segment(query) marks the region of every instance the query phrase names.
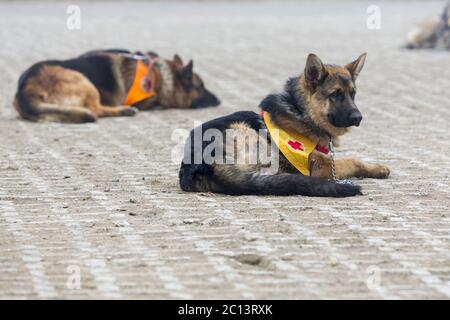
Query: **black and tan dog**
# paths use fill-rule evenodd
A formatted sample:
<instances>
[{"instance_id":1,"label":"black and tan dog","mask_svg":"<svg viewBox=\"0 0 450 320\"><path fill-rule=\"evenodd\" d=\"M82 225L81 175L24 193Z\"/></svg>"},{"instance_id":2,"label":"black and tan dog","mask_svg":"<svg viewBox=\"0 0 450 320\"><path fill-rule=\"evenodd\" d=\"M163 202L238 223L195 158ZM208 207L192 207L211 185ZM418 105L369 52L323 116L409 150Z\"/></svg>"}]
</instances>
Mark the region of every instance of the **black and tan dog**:
<instances>
[{"instance_id":1,"label":"black and tan dog","mask_svg":"<svg viewBox=\"0 0 450 320\"><path fill-rule=\"evenodd\" d=\"M192 60L184 66L180 56L175 55L173 60L162 59L152 52L142 53L132 53L128 51L111 49L91 51L75 59L59 61L55 60L39 62L23 73L19 80L18 88L14 102L15 108L23 118L33 121L53 121L74 123L93 122L100 117L133 116L138 109L143 110L150 109L156 106L166 108L198 108L210 106L217 106L220 102L217 97L205 88L202 80L193 70L193 64Z\"/></svg>"},{"instance_id":2,"label":"black and tan dog","mask_svg":"<svg viewBox=\"0 0 450 320\"><path fill-rule=\"evenodd\" d=\"M355 184L339 183L327 179L332 178L332 162L330 156L329 141L338 146L338 137L346 133L351 126L359 126L362 116L354 102L356 90L355 81L364 65L366 54L361 55L357 60L342 67L334 65L324 65L315 54L309 54L304 73L288 80L284 92L267 96L260 104L263 114L245 111L236 113L207 122L192 131L186 145L184 158L179 173L180 185L183 191L198 192L212 192L236 195L256 194L267 195L295 195L343 197L361 194L361 188ZM390 172L386 166L366 163L349 158L335 160L335 173L338 180L354 177L387 178ZM251 154L265 148L275 145L279 161L275 172L271 174L263 173L264 165L259 161L252 162L248 159L259 159L259 155ZM223 133L220 139L203 136L210 129ZM224 156L223 160L214 153L214 161L205 161L205 156L219 151L223 151ZM239 145L235 140L225 138L231 133L245 142ZM236 157L243 153L247 154L240 161L236 161ZM201 138L200 144L194 140ZM275 131L279 141L274 138ZM218 148L211 148L213 143ZM232 159L231 164L227 160Z\"/></svg>"}]
</instances>

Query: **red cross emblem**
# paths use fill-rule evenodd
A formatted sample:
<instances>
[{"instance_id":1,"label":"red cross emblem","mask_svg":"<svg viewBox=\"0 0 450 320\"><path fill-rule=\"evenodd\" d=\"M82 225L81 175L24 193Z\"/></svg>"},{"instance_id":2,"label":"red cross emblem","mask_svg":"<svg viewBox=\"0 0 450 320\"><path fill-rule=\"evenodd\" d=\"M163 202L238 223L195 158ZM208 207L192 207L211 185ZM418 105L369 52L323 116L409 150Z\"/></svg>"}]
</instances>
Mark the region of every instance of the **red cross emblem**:
<instances>
[{"instance_id":1,"label":"red cross emblem","mask_svg":"<svg viewBox=\"0 0 450 320\"><path fill-rule=\"evenodd\" d=\"M295 141L289 140L288 143L292 149L297 150L304 151L304 147L301 142L297 141Z\"/></svg>"}]
</instances>

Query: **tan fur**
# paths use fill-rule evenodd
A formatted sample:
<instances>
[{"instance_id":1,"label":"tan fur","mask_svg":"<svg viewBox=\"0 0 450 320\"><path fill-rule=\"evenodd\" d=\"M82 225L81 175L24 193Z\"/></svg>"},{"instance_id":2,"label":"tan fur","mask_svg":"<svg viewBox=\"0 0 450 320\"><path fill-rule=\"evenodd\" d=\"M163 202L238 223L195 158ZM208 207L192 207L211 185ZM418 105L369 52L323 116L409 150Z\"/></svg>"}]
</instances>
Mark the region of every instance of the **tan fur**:
<instances>
[{"instance_id":1,"label":"tan fur","mask_svg":"<svg viewBox=\"0 0 450 320\"><path fill-rule=\"evenodd\" d=\"M67 69L60 66L55 66L45 65L39 71L37 76L29 79L24 89L25 94L37 103L38 107L45 111L46 108L59 108L63 111L68 108L83 108L87 109L92 113L94 117L104 117L121 116L129 108L126 106L117 106L113 107L105 106L100 103L100 94L94 85L82 74L76 71ZM45 120L53 120L46 118L44 115Z\"/></svg>"},{"instance_id":2,"label":"tan fur","mask_svg":"<svg viewBox=\"0 0 450 320\"><path fill-rule=\"evenodd\" d=\"M305 109L314 123L320 128L324 130L328 133L320 136L297 124L297 131L307 136L314 142L323 146L328 146L329 140L332 140L334 146L338 146L339 142L338 137L343 135L349 131L349 128L339 128L332 125L329 121L327 115L329 111L329 101L326 94L335 90L349 91L354 90L354 81L358 76L364 64L366 54L362 54L358 59L348 64L344 67L333 65L324 65L327 75L327 81L325 86L313 91L311 89L304 77L300 77L299 86L306 100ZM335 165L337 178L344 179L353 177L382 178L387 178L390 173L389 168L385 166L376 164L369 164L355 159L347 158L335 159ZM326 178L332 178L332 167L330 156L313 150L309 158L311 175ZM290 119L281 120L287 128L295 128L297 122Z\"/></svg>"},{"instance_id":3,"label":"tan fur","mask_svg":"<svg viewBox=\"0 0 450 320\"><path fill-rule=\"evenodd\" d=\"M327 114L329 110L329 101L319 94L315 92L312 95L308 88L303 77L300 80L300 89L304 94L306 102L305 104L305 108L311 118L317 126L323 129L328 132L331 136L336 137L342 136L350 130L347 128L338 128L330 124L327 117ZM334 69L331 70L335 71Z\"/></svg>"},{"instance_id":4,"label":"tan fur","mask_svg":"<svg viewBox=\"0 0 450 320\"><path fill-rule=\"evenodd\" d=\"M257 164L250 164L249 158L250 159L248 150L254 150L255 145L257 145L258 133L250 128L246 123L241 122L231 124L227 132L228 139L225 140L224 150L225 158L225 164L214 164L213 167L214 173L222 179L226 181L235 181L240 184L243 177L242 172L257 172L260 166ZM237 142L235 139L231 139L231 136L237 137Z\"/></svg>"},{"instance_id":5,"label":"tan fur","mask_svg":"<svg viewBox=\"0 0 450 320\"><path fill-rule=\"evenodd\" d=\"M160 72L162 76L162 82L158 100L161 106L181 108L190 108L192 102L200 96L199 91L194 89L202 82L198 75L194 73L192 79L193 90L185 90L181 82L177 78L176 74L185 67L178 55L174 60L175 61L166 60L160 64Z\"/></svg>"},{"instance_id":6,"label":"tan fur","mask_svg":"<svg viewBox=\"0 0 450 320\"><path fill-rule=\"evenodd\" d=\"M230 129L238 130L243 132L245 134L249 131L255 131L251 129L247 123L243 122L236 122L230 125Z\"/></svg>"},{"instance_id":7,"label":"tan fur","mask_svg":"<svg viewBox=\"0 0 450 320\"><path fill-rule=\"evenodd\" d=\"M359 178L388 178L390 171L387 166L376 164L370 164L362 162L362 161L350 158L335 159L336 174L338 179L346 179L354 177ZM313 151L309 158L311 176L316 176L329 179L332 178L332 172L331 159L326 155L317 151Z\"/></svg>"},{"instance_id":8,"label":"tan fur","mask_svg":"<svg viewBox=\"0 0 450 320\"><path fill-rule=\"evenodd\" d=\"M270 163L270 155L267 156L268 163L261 163L261 152L267 151L268 154L270 150L267 140L267 137L260 136L258 132L253 129L245 122L237 122L232 124L231 124L226 134L228 138L225 140L224 151L226 157L225 164L214 164L213 169L216 175L221 177L225 181L231 181L241 183L241 179L246 179L242 173L249 173L253 175L257 175L263 173L267 173L266 169L269 169L272 163ZM231 139L231 137L235 137L238 139Z\"/></svg>"},{"instance_id":9,"label":"tan fur","mask_svg":"<svg viewBox=\"0 0 450 320\"><path fill-rule=\"evenodd\" d=\"M422 47L431 36L437 31L440 20L436 17L434 18L430 18L423 21L418 24L417 27L408 34L408 40L410 44L414 47L418 48Z\"/></svg>"},{"instance_id":10,"label":"tan fur","mask_svg":"<svg viewBox=\"0 0 450 320\"><path fill-rule=\"evenodd\" d=\"M260 138L258 132L254 130L245 123L243 122L237 122L230 125L230 131L227 132L227 136L231 134L237 140L228 138L225 145L226 157L226 163L233 162L238 170L248 172L257 171L261 168L261 164L259 163L258 148L258 142L260 146L267 149L267 142ZM233 149L233 153L229 151Z\"/></svg>"}]
</instances>

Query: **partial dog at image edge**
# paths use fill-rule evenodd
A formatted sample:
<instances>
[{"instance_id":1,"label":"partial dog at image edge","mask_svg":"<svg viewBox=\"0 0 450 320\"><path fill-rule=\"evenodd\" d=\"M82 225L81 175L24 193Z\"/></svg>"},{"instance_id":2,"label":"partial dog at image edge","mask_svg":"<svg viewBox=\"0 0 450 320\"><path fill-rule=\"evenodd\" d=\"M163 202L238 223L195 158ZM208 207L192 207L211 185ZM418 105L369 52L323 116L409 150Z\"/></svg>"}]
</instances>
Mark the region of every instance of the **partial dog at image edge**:
<instances>
[{"instance_id":1,"label":"partial dog at image edge","mask_svg":"<svg viewBox=\"0 0 450 320\"><path fill-rule=\"evenodd\" d=\"M249 111L243 111L209 121L192 130L186 144L184 156L179 173L179 181L182 190L190 192L210 192L234 195L299 195L329 197L347 197L361 194L361 189L359 185L333 182L333 163L337 179L360 178L387 178L391 171L384 165L367 163L351 158L337 159L333 162L330 156L329 143L339 145L339 137L348 132L351 126L359 126L362 116L354 101L356 90L355 82L365 62L366 54L362 54L359 58L343 67L329 64L323 64L317 55L309 54L303 74L288 80L282 93L268 95L260 104L262 115ZM245 152L258 152L254 144L263 149L271 145L271 135L274 129L280 132L278 141L273 138L279 159L277 171L273 174L262 173L264 166L260 161L240 163L214 162L206 162L203 157L206 147L210 152L211 141L203 141L203 133L210 129L219 130L224 138L213 143L220 144L226 160ZM230 129L246 143L236 145L234 139L225 139ZM194 136L199 136L195 131L200 132L201 141L197 145ZM258 159L258 155L249 155L244 159Z\"/></svg>"},{"instance_id":2,"label":"partial dog at image edge","mask_svg":"<svg viewBox=\"0 0 450 320\"><path fill-rule=\"evenodd\" d=\"M91 51L76 58L67 60L52 60L36 63L23 73L19 79L18 88L14 101L14 107L23 118L32 121L50 121L72 123L94 122L100 117L134 116L138 110L149 110L157 107L168 108L199 108L219 105L221 101L212 93L206 89L200 76L193 71L193 64L192 60L185 65L177 54L171 59L163 59L153 52L141 53L118 49L108 49Z\"/></svg>"},{"instance_id":3,"label":"partial dog at image edge","mask_svg":"<svg viewBox=\"0 0 450 320\"><path fill-rule=\"evenodd\" d=\"M439 18L430 18L419 23L415 29L408 34L408 42L405 47L409 49L432 49L430 48L449 50L450 48L450 2L448 2Z\"/></svg>"}]
</instances>

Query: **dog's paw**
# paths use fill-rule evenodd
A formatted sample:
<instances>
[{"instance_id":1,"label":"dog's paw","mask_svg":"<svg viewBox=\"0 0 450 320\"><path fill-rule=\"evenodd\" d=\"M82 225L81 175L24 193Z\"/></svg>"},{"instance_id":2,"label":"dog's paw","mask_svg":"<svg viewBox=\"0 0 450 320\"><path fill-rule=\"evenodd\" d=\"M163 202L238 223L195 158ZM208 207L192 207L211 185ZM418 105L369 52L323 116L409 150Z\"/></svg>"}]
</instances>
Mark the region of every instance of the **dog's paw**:
<instances>
[{"instance_id":1,"label":"dog's paw","mask_svg":"<svg viewBox=\"0 0 450 320\"><path fill-rule=\"evenodd\" d=\"M390 174L390 170L387 166L381 165L375 164L377 165L373 165L373 167L370 171L370 178L383 179L384 179L388 178Z\"/></svg>"},{"instance_id":2,"label":"dog's paw","mask_svg":"<svg viewBox=\"0 0 450 320\"><path fill-rule=\"evenodd\" d=\"M140 111L137 108L133 107L128 107L122 111L121 115L123 116L132 117L130 116L134 116Z\"/></svg>"}]
</instances>

